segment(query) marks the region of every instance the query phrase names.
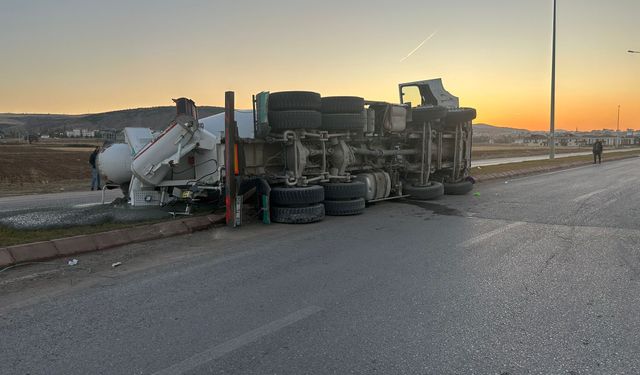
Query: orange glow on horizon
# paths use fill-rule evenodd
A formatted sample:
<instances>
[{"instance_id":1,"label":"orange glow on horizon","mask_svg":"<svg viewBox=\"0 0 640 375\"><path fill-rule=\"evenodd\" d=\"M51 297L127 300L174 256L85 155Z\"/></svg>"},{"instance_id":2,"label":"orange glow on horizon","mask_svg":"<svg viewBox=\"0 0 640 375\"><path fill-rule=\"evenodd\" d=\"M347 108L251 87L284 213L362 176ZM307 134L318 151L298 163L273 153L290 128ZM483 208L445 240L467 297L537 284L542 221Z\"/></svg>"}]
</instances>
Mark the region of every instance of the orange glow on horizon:
<instances>
[{"instance_id":1,"label":"orange glow on horizon","mask_svg":"<svg viewBox=\"0 0 640 375\"><path fill-rule=\"evenodd\" d=\"M175 18L175 4L167 0L155 0L152 7L133 1L125 14L111 2L61 2L9 2L0 13L0 46L3 52L3 66L0 72L0 113L52 113L83 114L143 107L170 106L172 97L189 97L199 105L223 106L225 90L235 90L237 108L251 108L251 95L262 91L311 90L325 95L357 95L373 100L398 101L397 83L442 77L445 88L460 98L460 105L477 108L477 123L545 131L549 126L551 5L544 2L462 1L457 8L446 2L408 0L404 7L363 7L357 2L286 3L256 2L250 5L233 2L192 2L182 5L191 17L178 33L164 21ZM620 128L640 129L640 56L625 51L638 48L640 1L620 0L616 7L594 0L559 3L556 128L568 130L616 129L617 107L621 105ZM353 19L364 21L354 33Z\"/></svg>"}]
</instances>

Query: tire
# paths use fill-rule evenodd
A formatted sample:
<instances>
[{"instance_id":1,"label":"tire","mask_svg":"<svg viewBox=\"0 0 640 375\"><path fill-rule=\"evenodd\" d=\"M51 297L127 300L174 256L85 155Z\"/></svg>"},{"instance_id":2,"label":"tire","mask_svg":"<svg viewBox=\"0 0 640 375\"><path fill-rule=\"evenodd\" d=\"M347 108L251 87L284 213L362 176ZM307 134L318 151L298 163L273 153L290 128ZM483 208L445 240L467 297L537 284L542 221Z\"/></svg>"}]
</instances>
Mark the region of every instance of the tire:
<instances>
[{"instance_id":1,"label":"tire","mask_svg":"<svg viewBox=\"0 0 640 375\"><path fill-rule=\"evenodd\" d=\"M272 187L270 198L272 204L276 206L301 206L319 203L325 199L323 186L318 185L313 185L305 187Z\"/></svg>"},{"instance_id":2,"label":"tire","mask_svg":"<svg viewBox=\"0 0 640 375\"><path fill-rule=\"evenodd\" d=\"M349 183L327 183L322 185L324 188L324 196L326 200L346 200L362 198L366 197L366 184L361 181L353 181Z\"/></svg>"},{"instance_id":3,"label":"tire","mask_svg":"<svg viewBox=\"0 0 640 375\"><path fill-rule=\"evenodd\" d=\"M444 193L448 195L464 195L472 191L473 187L472 182L468 181L462 181L455 183L444 183Z\"/></svg>"},{"instance_id":4,"label":"tire","mask_svg":"<svg viewBox=\"0 0 640 375\"><path fill-rule=\"evenodd\" d=\"M417 125L421 125L425 122L429 122L443 118L447 115L447 108L440 106L435 106L431 107L418 107L412 109L412 124Z\"/></svg>"},{"instance_id":5,"label":"tire","mask_svg":"<svg viewBox=\"0 0 640 375\"><path fill-rule=\"evenodd\" d=\"M269 123L272 131L296 129L316 129L320 128L322 121L322 117L321 112L309 110L292 110L288 111L273 111L269 112Z\"/></svg>"},{"instance_id":6,"label":"tire","mask_svg":"<svg viewBox=\"0 0 640 375\"><path fill-rule=\"evenodd\" d=\"M365 202L364 198L360 198L352 200L325 200L324 202L326 215L333 216L345 216L363 214L365 207Z\"/></svg>"},{"instance_id":7,"label":"tire","mask_svg":"<svg viewBox=\"0 0 640 375\"><path fill-rule=\"evenodd\" d=\"M343 113L353 113L351 114L361 113L364 109L364 98L359 97L347 96L336 96L332 97L323 97L321 100L321 112L324 113L334 114Z\"/></svg>"},{"instance_id":8,"label":"tire","mask_svg":"<svg viewBox=\"0 0 640 375\"><path fill-rule=\"evenodd\" d=\"M270 209L272 221L280 223L293 224L301 224L317 222L322 220L325 215L325 209L323 203L313 205L304 207L286 207L272 206Z\"/></svg>"},{"instance_id":9,"label":"tire","mask_svg":"<svg viewBox=\"0 0 640 375\"><path fill-rule=\"evenodd\" d=\"M322 121L321 128L325 130L357 130L364 131L366 122L366 117L361 113L341 113L337 114L322 114Z\"/></svg>"},{"instance_id":10,"label":"tire","mask_svg":"<svg viewBox=\"0 0 640 375\"><path fill-rule=\"evenodd\" d=\"M459 108L455 109L449 109L445 118L445 122L448 124L454 124L463 123L471 121L476 118L477 114L475 108Z\"/></svg>"},{"instance_id":11,"label":"tire","mask_svg":"<svg viewBox=\"0 0 640 375\"><path fill-rule=\"evenodd\" d=\"M300 91L286 91L282 92L269 93L268 106L269 111L308 110L313 110L318 111L321 107L321 98L320 94L314 92Z\"/></svg>"},{"instance_id":12,"label":"tire","mask_svg":"<svg viewBox=\"0 0 640 375\"><path fill-rule=\"evenodd\" d=\"M403 187L403 194L407 194L411 196L411 198L418 200L429 200L436 199L444 195L444 189L443 184L438 182L432 181L425 186L421 186L409 184Z\"/></svg>"}]
</instances>

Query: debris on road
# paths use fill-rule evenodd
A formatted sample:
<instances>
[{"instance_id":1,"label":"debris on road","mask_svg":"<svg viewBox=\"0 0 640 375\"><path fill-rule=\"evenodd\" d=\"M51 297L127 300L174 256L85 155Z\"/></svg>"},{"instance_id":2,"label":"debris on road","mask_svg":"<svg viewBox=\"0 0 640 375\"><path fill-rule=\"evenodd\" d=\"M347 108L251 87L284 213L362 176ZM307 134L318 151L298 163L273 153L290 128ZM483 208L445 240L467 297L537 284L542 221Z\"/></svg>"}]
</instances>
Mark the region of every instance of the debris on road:
<instances>
[{"instance_id":1,"label":"debris on road","mask_svg":"<svg viewBox=\"0 0 640 375\"><path fill-rule=\"evenodd\" d=\"M68 263L69 266L73 266L77 265L79 261L76 259L71 259L73 260L69 260Z\"/></svg>"},{"instance_id":2,"label":"debris on road","mask_svg":"<svg viewBox=\"0 0 640 375\"><path fill-rule=\"evenodd\" d=\"M123 262L116 262L111 265L113 269L114 268L117 267L123 264L121 263Z\"/></svg>"}]
</instances>

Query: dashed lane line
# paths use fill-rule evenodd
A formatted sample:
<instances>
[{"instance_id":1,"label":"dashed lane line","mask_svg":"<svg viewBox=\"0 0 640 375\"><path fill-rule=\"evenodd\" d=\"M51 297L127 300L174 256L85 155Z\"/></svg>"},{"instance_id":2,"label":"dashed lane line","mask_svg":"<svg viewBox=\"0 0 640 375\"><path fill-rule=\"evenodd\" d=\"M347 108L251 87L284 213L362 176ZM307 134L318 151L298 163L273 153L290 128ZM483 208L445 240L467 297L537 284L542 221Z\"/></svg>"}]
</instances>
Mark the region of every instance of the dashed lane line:
<instances>
[{"instance_id":1,"label":"dashed lane line","mask_svg":"<svg viewBox=\"0 0 640 375\"><path fill-rule=\"evenodd\" d=\"M523 225L527 223L524 222L515 222L494 230L485 233L474 237L461 243L460 246L464 247L468 247L479 243L497 235L499 235L505 232Z\"/></svg>"},{"instance_id":2,"label":"dashed lane line","mask_svg":"<svg viewBox=\"0 0 640 375\"><path fill-rule=\"evenodd\" d=\"M155 373L152 375L174 375L183 374L209 362L220 358L225 355L257 340L304 319L323 310L323 309L317 306L312 306L299 310L291 314L236 337L204 351L162 370Z\"/></svg>"}]
</instances>

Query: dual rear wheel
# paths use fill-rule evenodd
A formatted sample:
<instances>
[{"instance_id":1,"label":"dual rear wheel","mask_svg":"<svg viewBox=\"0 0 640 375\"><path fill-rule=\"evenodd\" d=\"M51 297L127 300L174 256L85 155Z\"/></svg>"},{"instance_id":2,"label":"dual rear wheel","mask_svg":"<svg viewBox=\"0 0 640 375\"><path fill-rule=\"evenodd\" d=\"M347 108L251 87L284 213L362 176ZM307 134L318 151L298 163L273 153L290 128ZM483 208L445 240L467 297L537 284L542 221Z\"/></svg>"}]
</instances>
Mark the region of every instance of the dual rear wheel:
<instances>
[{"instance_id":1,"label":"dual rear wheel","mask_svg":"<svg viewBox=\"0 0 640 375\"><path fill-rule=\"evenodd\" d=\"M346 183L327 183L323 185L325 193L325 202L324 200L326 214L332 216L340 216L357 215L364 212L365 206L366 184L360 181L354 181Z\"/></svg>"},{"instance_id":2,"label":"dual rear wheel","mask_svg":"<svg viewBox=\"0 0 640 375\"><path fill-rule=\"evenodd\" d=\"M318 185L312 185L304 187L272 187L270 196L271 204L270 211L272 221L280 223L296 224L311 223L319 221L323 219L325 215L325 210L322 202L324 199L324 189Z\"/></svg>"},{"instance_id":3,"label":"dual rear wheel","mask_svg":"<svg viewBox=\"0 0 640 375\"><path fill-rule=\"evenodd\" d=\"M465 180L460 182L450 183L447 182L443 183L432 181L428 182L426 185L422 185L407 183L403 188L403 193L408 195L412 198L418 200L432 200L437 199L444 195L463 195L467 194L473 190L473 183L469 181Z\"/></svg>"},{"instance_id":4,"label":"dual rear wheel","mask_svg":"<svg viewBox=\"0 0 640 375\"><path fill-rule=\"evenodd\" d=\"M358 180L347 183L327 183L323 185L314 185L303 187L273 187L270 194L271 204L270 210L272 221L280 223L297 224L317 222L323 219L325 215L338 216L357 215L363 213L365 206L366 185Z\"/></svg>"}]
</instances>

